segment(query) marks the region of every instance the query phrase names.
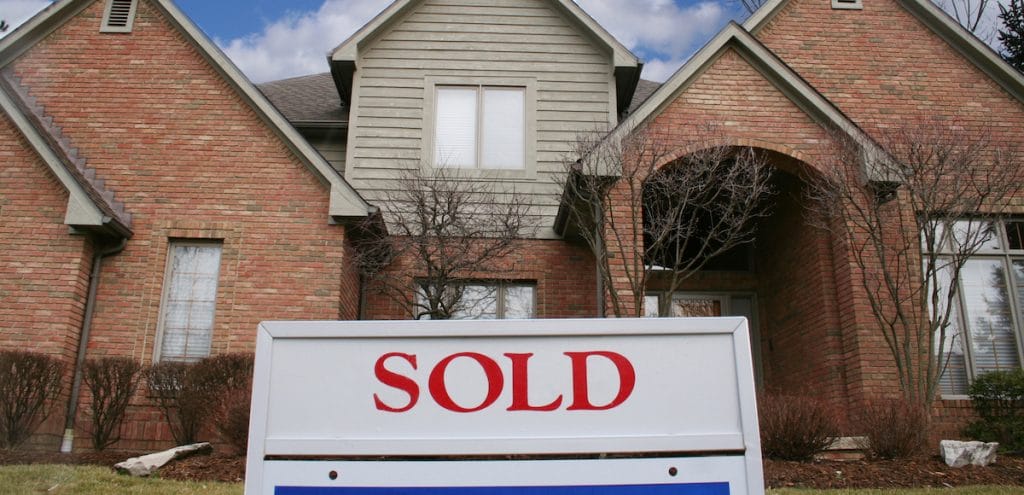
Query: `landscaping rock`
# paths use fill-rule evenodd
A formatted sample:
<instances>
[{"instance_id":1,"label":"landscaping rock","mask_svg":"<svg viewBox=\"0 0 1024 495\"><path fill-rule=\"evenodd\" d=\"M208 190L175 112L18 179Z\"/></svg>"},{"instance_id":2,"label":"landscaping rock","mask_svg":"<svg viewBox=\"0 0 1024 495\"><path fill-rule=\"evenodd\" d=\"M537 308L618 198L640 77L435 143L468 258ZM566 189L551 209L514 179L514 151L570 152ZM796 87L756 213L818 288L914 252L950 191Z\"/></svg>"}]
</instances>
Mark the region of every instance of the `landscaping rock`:
<instances>
[{"instance_id":1,"label":"landscaping rock","mask_svg":"<svg viewBox=\"0 0 1024 495\"><path fill-rule=\"evenodd\" d=\"M948 440L944 440L940 442L940 454L947 465L956 468L963 467L968 465L985 466L995 462L998 443L985 443L977 441L967 442Z\"/></svg>"},{"instance_id":2,"label":"landscaping rock","mask_svg":"<svg viewBox=\"0 0 1024 495\"><path fill-rule=\"evenodd\" d=\"M133 476L142 477L148 476L155 472L161 467L173 460L184 458L201 453L208 453L212 451L212 446L206 442L176 447L165 451L132 458L120 463L114 465L115 470L121 474L128 474Z\"/></svg>"}]
</instances>

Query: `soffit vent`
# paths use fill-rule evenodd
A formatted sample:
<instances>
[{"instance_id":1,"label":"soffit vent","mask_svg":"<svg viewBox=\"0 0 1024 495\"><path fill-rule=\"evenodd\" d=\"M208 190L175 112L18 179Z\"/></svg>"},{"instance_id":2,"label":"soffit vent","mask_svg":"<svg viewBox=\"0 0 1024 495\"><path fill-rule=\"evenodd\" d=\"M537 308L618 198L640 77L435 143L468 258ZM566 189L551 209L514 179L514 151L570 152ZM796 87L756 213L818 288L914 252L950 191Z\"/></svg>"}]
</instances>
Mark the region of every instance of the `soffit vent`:
<instances>
[{"instance_id":1,"label":"soffit vent","mask_svg":"<svg viewBox=\"0 0 1024 495\"><path fill-rule=\"evenodd\" d=\"M112 33L124 33L131 32L137 3L137 0L108 0L104 14L103 20L100 31Z\"/></svg>"},{"instance_id":2,"label":"soffit vent","mask_svg":"<svg viewBox=\"0 0 1024 495\"><path fill-rule=\"evenodd\" d=\"M839 10L863 10L863 5L862 0L832 0L832 8Z\"/></svg>"}]
</instances>

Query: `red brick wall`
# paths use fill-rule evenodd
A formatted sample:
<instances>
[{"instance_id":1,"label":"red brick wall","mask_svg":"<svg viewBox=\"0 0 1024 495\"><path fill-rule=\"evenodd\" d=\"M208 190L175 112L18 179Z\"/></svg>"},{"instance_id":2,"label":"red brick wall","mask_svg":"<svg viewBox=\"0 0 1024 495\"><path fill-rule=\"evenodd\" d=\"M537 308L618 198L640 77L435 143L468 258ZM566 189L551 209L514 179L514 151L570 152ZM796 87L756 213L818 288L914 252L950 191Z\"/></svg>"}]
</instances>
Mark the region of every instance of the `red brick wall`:
<instances>
[{"instance_id":1,"label":"red brick wall","mask_svg":"<svg viewBox=\"0 0 1024 495\"><path fill-rule=\"evenodd\" d=\"M997 146L1008 144L1019 149L1023 143L1020 129L1024 128L1024 105L893 0L864 1L864 10L832 10L828 1L791 0L783 10L756 35L767 46L861 127L884 142L884 128L926 125L934 121L953 122L970 132L990 138ZM850 379L852 398L895 394L898 389L887 349L857 288L856 268L848 264L837 268L837 282L841 290L844 358ZM936 429L954 436L967 416L965 401L942 401ZM1024 198L1017 198L1010 211L1024 214Z\"/></svg>"},{"instance_id":2,"label":"red brick wall","mask_svg":"<svg viewBox=\"0 0 1024 495\"><path fill-rule=\"evenodd\" d=\"M828 234L808 226L804 220L799 177L826 166L831 144L830 135L753 68L734 49L726 49L706 70L680 92L646 128L649 135L681 150L677 157L696 147L711 144L749 146L761 149L771 163L783 171L779 194L774 201L772 216L760 223L754 249L756 272L753 277L719 274L703 274L686 284L685 290L704 291L757 290L761 335L761 350L764 362L764 384L769 389L806 389L809 382L814 384L814 393L844 406L847 385L840 358L842 352L831 240Z\"/></svg>"},{"instance_id":3,"label":"red brick wall","mask_svg":"<svg viewBox=\"0 0 1024 495\"><path fill-rule=\"evenodd\" d=\"M142 1L131 34L105 34L98 32L104 2L93 3L15 62L15 71L107 185L131 213L134 235L123 252L103 265L89 356L121 355L149 364L154 354L169 240L177 239L215 239L223 241L212 353L252 352L257 323L272 319L333 319L354 317L359 293L352 274L342 275L347 256L344 227L328 225L328 187L302 163L148 1ZM122 447L144 447L151 444L136 439L170 440L166 434L149 435L160 428L148 421L131 425ZM62 254L62 245L81 241L64 235L46 249ZM41 232L62 230L56 212ZM156 420L153 411L144 408L131 414ZM62 304L82 304L78 293ZM29 238L54 238L57 234L33 234ZM36 182L46 179L38 172Z\"/></svg>"},{"instance_id":4,"label":"red brick wall","mask_svg":"<svg viewBox=\"0 0 1024 495\"><path fill-rule=\"evenodd\" d=\"M596 272L593 258L588 248L556 240L524 240L518 242L513 252L504 259L496 261L490 272L475 274L481 279L505 280L536 283L536 318L588 318L597 316L596 297ZM364 319L410 319L409 310L378 291L368 290ZM397 260L389 269L386 276L406 279L423 275L416 269L414 259Z\"/></svg>"},{"instance_id":5,"label":"red brick wall","mask_svg":"<svg viewBox=\"0 0 1024 495\"><path fill-rule=\"evenodd\" d=\"M26 350L50 355L66 362L65 392L52 412L52 417L40 430L42 434L34 443L56 449L57 434L61 431L72 362L76 354L91 269L92 245L86 236L69 234L69 227L63 223L68 197L68 193L4 113L0 113L0 217L0 239L4 240L0 253L0 349Z\"/></svg>"}]
</instances>

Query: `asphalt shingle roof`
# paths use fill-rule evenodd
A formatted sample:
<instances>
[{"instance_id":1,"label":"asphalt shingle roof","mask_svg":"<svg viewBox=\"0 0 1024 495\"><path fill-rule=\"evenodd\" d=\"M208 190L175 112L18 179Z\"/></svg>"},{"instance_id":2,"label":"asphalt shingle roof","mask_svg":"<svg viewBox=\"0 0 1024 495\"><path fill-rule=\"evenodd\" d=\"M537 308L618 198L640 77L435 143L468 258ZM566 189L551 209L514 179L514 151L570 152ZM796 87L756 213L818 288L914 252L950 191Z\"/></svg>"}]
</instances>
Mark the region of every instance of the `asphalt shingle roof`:
<instances>
[{"instance_id":1,"label":"asphalt shingle roof","mask_svg":"<svg viewBox=\"0 0 1024 495\"><path fill-rule=\"evenodd\" d=\"M318 123L348 124L348 108L342 104L330 73L321 73L258 84L258 88L270 101L292 124Z\"/></svg>"},{"instance_id":2,"label":"asphalt shingle roof","mask_svg":"<svg viewBox=\"0 0 1024 495\"><path fill-rule=\"evenodd\" d=\"M657 89L661 87L662 83L655 82L641 79L639 80L629 107L626 114L631 114L653 94Z\"/></svg>"}]
</instances>

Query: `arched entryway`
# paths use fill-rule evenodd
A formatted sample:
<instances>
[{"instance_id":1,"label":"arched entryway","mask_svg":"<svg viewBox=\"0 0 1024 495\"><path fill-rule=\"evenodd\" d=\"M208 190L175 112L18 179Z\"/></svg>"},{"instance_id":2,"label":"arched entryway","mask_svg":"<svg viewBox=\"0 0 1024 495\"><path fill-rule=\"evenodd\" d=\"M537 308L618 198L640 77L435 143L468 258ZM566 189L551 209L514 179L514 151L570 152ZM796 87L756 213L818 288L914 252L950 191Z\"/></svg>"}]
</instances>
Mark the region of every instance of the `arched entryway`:
<instances>
[{"instance_id":1,"label":"arched entryway","mask_svg":"<svg viewBox=\"0 0 1024 495\"><path fill-rule=\"evenodd\" d=\"M750 321L755 373L761 390L800 394L810 394L844 407L847 401L847 383L843 362L846 349L840 323L833 239L829 232L811 225L808 219L807 178L815 169L803 160L777 150L756 147L755 152L774 169L771 182L774 192L769 198L768 213L754 221L754 240L711 260L676 291L666 291L667 280L656 268L649 275L644 305L647 316L658 316L658 303L670 299L671 303L663 316L745 316Z\"/></svg>"}]
</instances>

